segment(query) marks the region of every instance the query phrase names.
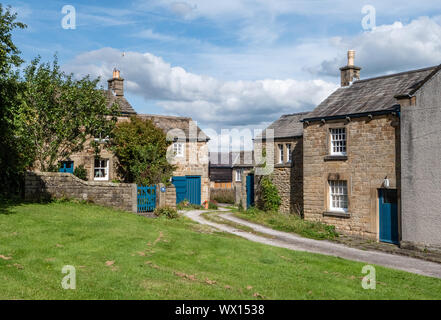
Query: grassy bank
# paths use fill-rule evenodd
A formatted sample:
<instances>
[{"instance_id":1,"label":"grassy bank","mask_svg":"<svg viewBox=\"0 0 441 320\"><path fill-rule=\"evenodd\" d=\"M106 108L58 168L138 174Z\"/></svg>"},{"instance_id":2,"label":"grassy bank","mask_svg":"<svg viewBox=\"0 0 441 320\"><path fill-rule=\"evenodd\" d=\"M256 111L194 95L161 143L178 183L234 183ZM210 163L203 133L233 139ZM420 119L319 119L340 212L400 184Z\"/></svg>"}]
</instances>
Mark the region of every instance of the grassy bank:
<instances>
[{"instance_id":1,"label":"grassy bank","mask_svg":"<svg viewBox=\"0 0 441 320\"><path fill-rule=\"evenodd\" d=\"M253 208L246 211L242 211L234 210L234 213L237 217L266 226L267 226L276 230L294 233L309 238L321 240L326 239L333 239L339 236L335 229L336 227L316 222L305 221L298 216L293 214L285 214L277 212L266 212Z\"/></svg>"},{"instance_id":2,"label":"grassy bank","mask_svg":"<svg viewBox=\"0 0 441 320\"><path fill-rule=\"evenodd\" d=\"M98 206L68 203L1 205L0 210L0 299L266 299L440 299L441 280L389 269L377 266L377 290L364 290L361 286L362 268L364 264L337 258L282 249L255 243L222 233L218 233L182 218L177 220L151 219ZM60 283L65 275L61 271L66 264L76 267L77 285L76 290L63 290Z\"/></svg>"}]
</instances>

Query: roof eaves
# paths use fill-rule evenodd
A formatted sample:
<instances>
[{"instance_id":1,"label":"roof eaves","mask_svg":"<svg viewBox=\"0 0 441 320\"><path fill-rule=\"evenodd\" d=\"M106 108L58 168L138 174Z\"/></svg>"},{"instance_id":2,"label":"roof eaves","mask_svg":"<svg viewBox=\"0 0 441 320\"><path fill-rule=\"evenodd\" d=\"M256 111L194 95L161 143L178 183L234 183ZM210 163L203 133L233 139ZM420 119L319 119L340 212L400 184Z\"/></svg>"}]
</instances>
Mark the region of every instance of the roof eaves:
<instances>
[{"instance_id":1,"label":"roof eaves","mask_svg":"<svg viewBox=\"0 0 441 320\"><path fill-rule=\"evenodd\" d=\"M344 119L348 117L352 118L356 118L365 117L370 115L374 116L375 115L382 115L395 113L399 111L399 105L397 104L393 106L393 109L375 111L358 113L346 114L320 117L306 118L300 121L305 122L312 122L324 120L331 120Z\"/></svg>"}]
</instances>

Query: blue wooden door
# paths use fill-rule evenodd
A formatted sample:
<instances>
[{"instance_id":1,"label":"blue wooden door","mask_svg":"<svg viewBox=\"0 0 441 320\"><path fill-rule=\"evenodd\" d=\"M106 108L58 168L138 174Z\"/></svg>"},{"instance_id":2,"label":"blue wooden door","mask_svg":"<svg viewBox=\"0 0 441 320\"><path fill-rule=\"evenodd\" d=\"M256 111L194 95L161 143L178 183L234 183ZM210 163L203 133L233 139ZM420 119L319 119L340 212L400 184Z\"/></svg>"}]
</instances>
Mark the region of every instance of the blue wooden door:
<instances>
[{"instance_id":1,"label":"blue wooden door","mask_svg":"<svg viewBox=\"0 0 441 320\"><path fill-rule=\"evenodd\" d=\"M254 206L254 175L247 175L246 180L246 185L247 203L247 209L253 206Z\"/></svg>"},{"instance_id":2,"label":"blue wooden door","mask_svg":"<svg viewBox=\"0 0 441 320\"><path fill-rule=\"evenodd\" d=\"M391 243L398 244L398 222L397 199L397 190L391 189L379 189L379 210L380 222L379 220L380 236L379 234L380 241L385 242Z\"/></svg>"},{"instance_id":3,"label":"blue wooden door","mask_svg":"<svg viewBox=\"0 0 441 320\"><path fill-rule=\"evenodd\" d=\"M138 213L149 212L154 211L156 207L156 186L137 186L137 211Z\"/></svg>"},{"instance_id":4,"label":"blue wooden door","mask_svg":"<svg viewBox=\"0 0 441 320\"><path fill-rule=\"evenodd\" d=\"M199 176L186 176L187 196L187 200L192 204L200 205L201 203L201 177Z\"/></svg>"},{"instance_id":5,"label":"blue wooden door","mask_svg":"<svg viewBox=\"0 0 441 320\"><path fill-rule=\"evenodd\" d=\"M185 200L189 201L192 204L201 205L201 176L176 176L172 178L172 182L176 189L176 203L178 204Z\"/></svg>"},{"instance_id":6,"label":"blue wooden door","mask_svg":"<svg viewBox=\"0 0 441 320\"><path fill-rule=\"evenodd\" d=\"M186 189L187 191L186 177L177 177L177 176L172 178L172 182L174 185L176 189L176 203L178 204L185 200L186 200L187 193Z\"/></svg>"},{"instance_id":7,"label":"blue wooden door","mask_svg":"<svg viewBox=\"0 0 441 320\"><path fill-rule=\"evenodd\" d=\"M69 173L73 173L74 171L74 162L72 161L62 161L60 164L59 172Z\"/></svg>"}]
</instances>

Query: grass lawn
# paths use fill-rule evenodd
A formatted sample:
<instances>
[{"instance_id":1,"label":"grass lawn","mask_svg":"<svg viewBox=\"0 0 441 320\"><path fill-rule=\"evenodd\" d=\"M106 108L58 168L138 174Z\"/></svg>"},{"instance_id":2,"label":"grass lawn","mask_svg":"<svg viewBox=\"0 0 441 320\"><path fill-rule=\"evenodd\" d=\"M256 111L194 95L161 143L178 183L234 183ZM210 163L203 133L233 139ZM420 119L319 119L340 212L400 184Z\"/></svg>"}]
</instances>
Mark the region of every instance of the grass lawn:
<instances>
[{"instance_id":1,"label":"grass lawn","mask_svg":"<svg viewBox=\"0 0 441 320\"><path fill-rule=\"evenodd\" d=\"M253 208L246 211L240 211L236 209L232 210L236 217L266 226L267 226L276 230L295 233L304 237L321 240L326 239L330 240L338 237L338 233L335 230L336 227L317 222L306 221L293 214L287 214L276 212L266 212Z\"/></svg>"},{"instance_id":2,"label":"grass lawn","mask_svg":"<svg viewBox=\"0 0 441 320\"><path fill-rule=\"evenodd\" d=\"M423 299L440 299L441 280L383 268L377 267L377 290L364 290L361 286L361 271L363 264L342 259L315 254L302 253L255 243L222 233L212 232L206 228L182 218L178 220L150 219L127 213L92 205L65 202L47 204L20 204L9 206L3 204L0 209L0 299L263 299ZM64 265L72 265L76 267L77 281L77 290L63 290L60 281L66 275L61 272Z\"/></svg>"}]
</instances>

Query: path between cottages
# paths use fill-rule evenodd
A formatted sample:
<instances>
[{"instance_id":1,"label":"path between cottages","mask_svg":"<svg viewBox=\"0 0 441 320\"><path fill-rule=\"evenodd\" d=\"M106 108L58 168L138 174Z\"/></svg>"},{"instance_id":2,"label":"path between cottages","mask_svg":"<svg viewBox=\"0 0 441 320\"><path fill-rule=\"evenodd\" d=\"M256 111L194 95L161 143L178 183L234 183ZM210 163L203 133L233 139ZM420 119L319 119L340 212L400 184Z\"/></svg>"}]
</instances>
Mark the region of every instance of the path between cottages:
<instances>
[{"instance_id":1,"label":"path between cottages","mask_svg":"<svg viewBox=\"0 0 441 320\"><path fill-rule=\"evenodd\" d=\"M201 224L208 225L215 228L247 239L256 242L297 251L302 251L321 254L338 257L350 260L362 262L384 266L389 268L401 270L417 274L441 278L441 265L434 262L427 261L405 256L396 255L375 251L362 250L324 240L317 240L306 238L293 234L275 230L247 221L234 217L231 212L224 208L219 208L219 211L224 211L227 213L218 214L221 218L252 228L254 231L272 236L273 238L269 238L261 236L226 225L209 221L202 217L201 214L207 212L212 212L212 210L196 210L185 212L185 216Z\"/></svg>"}]
</instances>

